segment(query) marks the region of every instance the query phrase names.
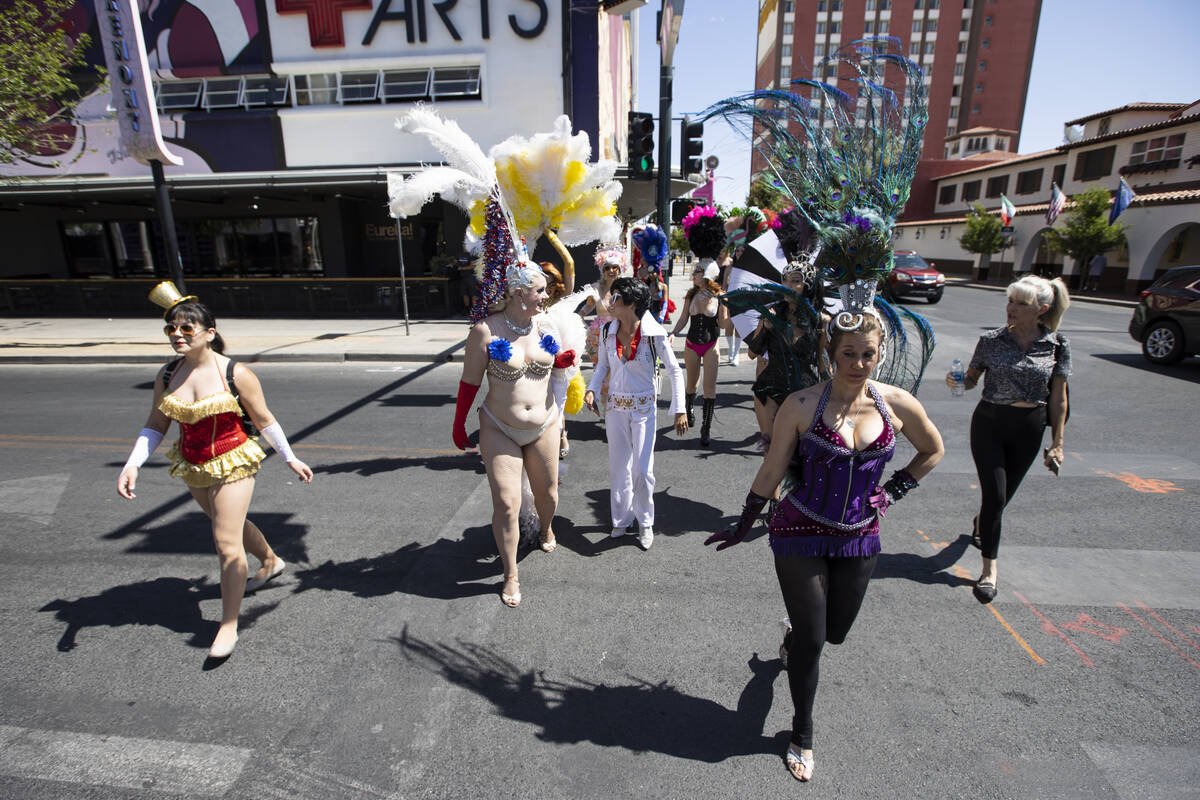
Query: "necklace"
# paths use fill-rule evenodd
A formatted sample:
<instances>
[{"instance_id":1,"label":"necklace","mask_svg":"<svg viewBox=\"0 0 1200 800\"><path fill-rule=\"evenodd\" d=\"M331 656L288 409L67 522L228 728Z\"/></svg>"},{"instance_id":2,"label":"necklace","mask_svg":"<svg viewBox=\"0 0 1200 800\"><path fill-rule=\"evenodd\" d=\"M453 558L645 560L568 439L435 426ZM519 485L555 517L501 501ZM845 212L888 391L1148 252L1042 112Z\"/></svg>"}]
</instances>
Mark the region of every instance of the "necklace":
<instances>
[{"instance_id":1,"label":"necklace","mask_svg":"<svg viewBox=\"0 0 1200 800\"><path fill-rule=\"evenodd\" d=\"M842 424L847 425L853 431L856 426L856 420L859 415L861 410L855 412L852 418L847 416L859 397L857 393L846 405L840 414L841 422L836 426L840 428Z\"/></svg>"},{"instance_id":2,"label":"necklace","mask_svg":"<svg viewBox=\"0 0 1200 800\"><path fill-rule=\"evenodd\" d=\"M520 326L513 322L506 311L503 315L506 323L510 328L511 330L519 335L525 335L531 332L533 326L533 322L532 318L526 326Z\"/></svg>"}]
</instances>

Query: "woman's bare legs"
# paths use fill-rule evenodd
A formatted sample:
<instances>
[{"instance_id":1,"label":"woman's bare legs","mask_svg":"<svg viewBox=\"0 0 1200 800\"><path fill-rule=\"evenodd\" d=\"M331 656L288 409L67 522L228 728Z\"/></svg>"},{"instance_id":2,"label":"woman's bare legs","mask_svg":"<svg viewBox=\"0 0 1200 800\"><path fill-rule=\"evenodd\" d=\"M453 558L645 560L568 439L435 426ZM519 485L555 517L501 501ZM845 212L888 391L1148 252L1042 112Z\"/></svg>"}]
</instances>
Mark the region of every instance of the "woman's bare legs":
<instances>
[{"instance_id":1,"label":"woman's bare legs","mask_svg":"<svg viewBox=\"0 0 1200 800\"><path fill-rule=\"evenodd\" d=\"M700 357L690 348L685 346L684 357L686 372L686 393L695 395L699 381L700 373Z\"/></svg>"},{"instance_id":2,"label":"woman's bare legs","mask_svg":"<svg viewBox=\"0 0 1200 800\"><path fill-rule=\"evenodd\" d=\"M254 477L203 488L190 488L191 493L211 520L214 540L220 564L221 578L222 620L212 646L215 651L231 648L237 637L239 611L245 588L247 573L246 551L243 544L247 525L246 516L255 485ZM254 526L257 538L266 549L265 554L273 556L259 530Z\"/></svg>"},{"instance_id":3,"label":"woman's bare legs","mask_svg":"<svg viewBox=\"0 0 1200 800\"><path fill-rule=\"evenodd\" d=\"M553 433L557 426L552 425L537 441L522 448L524 466L535 501L535 508L540 521L541 542L548 546L553 545L555 538L552 528L553 518L557 507L558 497L558 461L555 439Z\"/></svg>"},{"instance_id":4,"label":"woman's bare legs","mask_svg":"<svg viewBox=\"0 0 1200 800\"><path fill-rule=\"evenodd\" d=\"M519 540L519 524L518 519L521 502L521 477L523 466L523 455L520 447L499 429L486 413L480 413L479 449L484 462L490 486L493 506L492 528L503 567L505 582L502 592L502 600L506 597L516 598L513 602L505 601L507 605L516 606L520 600L518 581L517 552ZM554 425L549 430L557 433Z\"/></svg>"}]
</instances>

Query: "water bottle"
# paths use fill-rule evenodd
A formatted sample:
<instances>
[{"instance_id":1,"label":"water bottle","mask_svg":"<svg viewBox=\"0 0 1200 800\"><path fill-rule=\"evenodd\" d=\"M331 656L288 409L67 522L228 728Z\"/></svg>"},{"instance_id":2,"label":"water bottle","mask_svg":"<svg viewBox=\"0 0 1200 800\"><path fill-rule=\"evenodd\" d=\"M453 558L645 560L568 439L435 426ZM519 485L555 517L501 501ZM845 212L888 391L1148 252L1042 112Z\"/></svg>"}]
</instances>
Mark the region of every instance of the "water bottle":
<instances>
[{"instance_id":1,"label":"water bottle","mask_svg":"<svg viewBox=\"0 0 1200 800\"><path fill-rule=\"evenodd\" d=\"M955 381L955 385L951 389L951 393L953 397L965 397L965 368L963 362L959 359L954 359L952 363L950 372L951 378Z\"/></svg>"}]
</instances>

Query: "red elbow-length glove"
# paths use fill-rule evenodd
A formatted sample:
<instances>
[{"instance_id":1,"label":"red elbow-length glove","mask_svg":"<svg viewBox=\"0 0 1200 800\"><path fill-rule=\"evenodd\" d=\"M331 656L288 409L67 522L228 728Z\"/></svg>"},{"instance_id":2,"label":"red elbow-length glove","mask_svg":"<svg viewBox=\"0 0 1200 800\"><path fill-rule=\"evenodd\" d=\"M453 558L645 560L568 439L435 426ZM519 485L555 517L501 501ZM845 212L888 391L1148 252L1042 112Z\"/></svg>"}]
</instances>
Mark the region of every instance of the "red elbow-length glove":
<instances>
[{"instance_id":1,"label":"red elbow-length glove","mask_svg":"<svg viewBox=\"0 0 1200 800\"><path fill-rule=\"evenodd\" d=\"M471 447L465 428L466 418L480 387L479 385L473 385L460 380L457 398L456 412L452 429L453 442L460 450L465 450Z\"/></svg>"}]
</instances>

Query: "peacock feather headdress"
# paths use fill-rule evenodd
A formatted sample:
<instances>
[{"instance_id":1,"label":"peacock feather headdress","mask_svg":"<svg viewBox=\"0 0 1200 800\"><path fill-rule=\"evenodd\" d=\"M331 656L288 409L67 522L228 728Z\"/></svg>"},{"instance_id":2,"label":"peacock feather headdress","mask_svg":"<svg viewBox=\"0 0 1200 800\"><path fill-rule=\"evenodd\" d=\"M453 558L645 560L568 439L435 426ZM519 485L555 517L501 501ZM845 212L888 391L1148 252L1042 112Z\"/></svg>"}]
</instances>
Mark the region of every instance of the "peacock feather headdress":
<instances>
[{"instance_id":1,"label":"peacock feather headdress","mask_svg":"<svg viewBox=\"0 0 1200 800\"><path fill-rule=\"evenodd\" d=\"M904 208L920 156L927 113L927 97L920 66L899 54L899 41L885 36L856 41L816 63L812 78L792 80L792 91L771 90L759 91L720 101L705 112L705 118L720 117L748 135L766 161L772 184L790 198L798 210L814 227L820 246L818 266L842 290L845 313L860 314L871 306L876 285L892 268L891 232L896 217Z\"/></svg>"}]
</instances>

